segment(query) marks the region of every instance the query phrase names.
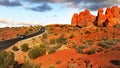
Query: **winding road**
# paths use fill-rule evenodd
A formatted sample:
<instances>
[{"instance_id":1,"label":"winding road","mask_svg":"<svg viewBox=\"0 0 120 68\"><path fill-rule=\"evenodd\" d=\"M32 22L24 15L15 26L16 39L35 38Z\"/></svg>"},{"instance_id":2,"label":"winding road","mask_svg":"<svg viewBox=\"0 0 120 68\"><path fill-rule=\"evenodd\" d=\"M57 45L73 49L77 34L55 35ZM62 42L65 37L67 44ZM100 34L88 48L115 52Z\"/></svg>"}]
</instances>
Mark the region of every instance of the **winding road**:
<instances>
[{"instance_id":1,"label":"winding road","mask_svg":"<svg viewBox=\"0 0 120 68\"><path fill-rule=\"evenodd\" d=\"M0 41L0 49L5 49L11 46L19 41L29 38L36 36L43 33L44 31L45 33L45 28L43 26L38 32L25 36L26 37L22 39L20 38L16 38L8 40Z\"/></svg>"}]
</instances>

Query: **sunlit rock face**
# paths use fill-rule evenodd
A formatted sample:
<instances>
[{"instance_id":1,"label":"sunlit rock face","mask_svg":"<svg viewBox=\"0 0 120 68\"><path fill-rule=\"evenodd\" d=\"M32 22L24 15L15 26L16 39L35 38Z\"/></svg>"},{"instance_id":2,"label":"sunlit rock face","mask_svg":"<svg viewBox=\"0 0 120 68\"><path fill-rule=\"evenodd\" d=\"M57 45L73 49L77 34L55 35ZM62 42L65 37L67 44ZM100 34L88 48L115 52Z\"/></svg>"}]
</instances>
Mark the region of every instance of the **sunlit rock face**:
<instances>
[{"instance_id":1,"label":"sunlit rock face","mask_svg":"<svg viewBox=\"0 0 120 68\"><path fill-rule=\"evenodd\" d=\"M104 11L101 7L98 11L98 12L97 16L92 15L89 10L85 10L85 11L78 13L80 14L75 13L72 18L71 23L72 26L77 26L75 25L84 27L94 25L102 27L103 26L109 26L110 27L116 25L114 24L119 24L120 23L119 19L120 21L120 8L118 6L114 6L111 8L108 7L105 12L105 14L103 13Z\"/></svg>"},{"instance_id":2,"label":"sunlit rock face","mask_svg":"<svg viewBox=\"0 0 120 68\"><path fill-rule=\"evenodd\" d=\"M77 25L82 26L88 26L93 25L94 20L95 22L96 17L94 15L90 14L90 11L89 10L85 10L85 11L79 13L79 16L76 12L73 16L72 19L72 25L75 26Z\"/></svg>"}]
</instances>

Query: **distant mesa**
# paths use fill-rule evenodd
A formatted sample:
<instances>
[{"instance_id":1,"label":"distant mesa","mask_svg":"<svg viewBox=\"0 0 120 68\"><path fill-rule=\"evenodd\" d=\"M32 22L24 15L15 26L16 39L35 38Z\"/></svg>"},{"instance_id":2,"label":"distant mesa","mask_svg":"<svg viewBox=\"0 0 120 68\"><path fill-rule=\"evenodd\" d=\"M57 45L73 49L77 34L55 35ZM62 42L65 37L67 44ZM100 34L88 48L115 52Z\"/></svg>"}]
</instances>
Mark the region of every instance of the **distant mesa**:
<instances>
[{"instance_id":1,"label":"distant mesa","mask_svg":"<svg viewBox=\"0 0 120 68\"><path fill-rule=\"evenodd\" d=\"M106 27L107 26L111 26L109 27L116 25L114 24L119 24L120 22L120 8L118 6L114 6L110 8L110 7L107 8L104 15L103 11L104 13L104 11L101 7L98 11L98 12L97 16L92 15L88 9L84 10L86 11L81 12L78 14L79 13L74 13L71 21L71 25L74 26L78 26L85 27L94 25L98 26L102 26L100 27L105 26Z\"/></svg>"}]
</instances>

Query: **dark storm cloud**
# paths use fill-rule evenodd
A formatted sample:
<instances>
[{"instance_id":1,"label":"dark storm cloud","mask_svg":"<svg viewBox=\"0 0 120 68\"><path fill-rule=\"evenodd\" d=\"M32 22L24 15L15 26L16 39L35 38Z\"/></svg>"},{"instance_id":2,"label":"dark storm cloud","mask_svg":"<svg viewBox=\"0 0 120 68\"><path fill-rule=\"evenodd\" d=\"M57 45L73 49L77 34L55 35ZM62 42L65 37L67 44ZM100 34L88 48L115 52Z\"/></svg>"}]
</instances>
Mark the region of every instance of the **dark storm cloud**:
<instances>
[{"instance_id":1,"label":"dark storm cloud","mask_svg":"<svg viewBox=\"0 0 120 68\"><path fill-rule=\"evenodd\" d=\"M44 3L40 6L29 8L31 10L41 12L48 11L52 10L52 6L51 8L48 4Z\"/></svg>"},{"instance_id":2,"label":"dark storm cloud","mask_svg":"<svg viewBox=\"0 0 120 68\"><path fill-rule=\"evenodd\" d=\"M21 6L21 3L17 1L13 1L5 0L0 0L0 5L9 7L20 6Z\"/></svg>"},{"instance_id":3,"label":"dark storm cloud","mask_svg":"<svg viewBox=\"0 0 120 68\"><path fill-rule=\"evenodd\" d=\"M78 8L82 8L80 7L92 10L97 10L99 8L109 7L113 5L120 4L120 1L118 0L22 0L24 1L32 3L45 3L43 2L48 3L64 3L69 7ZM80 3L84 3L85 4L81 6ZM93 3L91 4L89 5L89 3ZM86 5L87 3L88 5Z\"/></svg>"},{"instance_id":4,"label":"dark storm cloud","mask_svg":"<svg viewBox=\"0 0 120 68\"><path fill-rule=\"evenodd\" d=\"M36 11L41 11L48 10L48 11L52 9L48 4L49 3L54 4L55 3L59 4L57 3L61 4L62 3L66 5L71 8L72 7L73 8L77 8L81 9L81 8L93 10L97 10L99 8L111 7L109 6L120 4L120 0L0 0L0 5L5 6L13 7L14 6L21 6L21 2L24 6L24 1L26 3L30 3L31 5L34 4L38 4L47 3L45 4L44 5L32 8L30 9ZM31 6L26 6L29 7Z\"/></svg>"},{"instance_id":5,"label":"dark storm cloud","mask_svg":"<svg viewBox=\"0 0 120 68\"><path fill-rule=\"evenodd\" d=\"M120 3L120 1L118 0L104 0L102 1L96 0L100 2L96 2L95 0L91 0L91 3L90 1L88 2L93 4L86 6L87 8L92 10L96 10L100 8L104 8L109 7L115 5L119 5Z\"/></svg>"}]
</instances>

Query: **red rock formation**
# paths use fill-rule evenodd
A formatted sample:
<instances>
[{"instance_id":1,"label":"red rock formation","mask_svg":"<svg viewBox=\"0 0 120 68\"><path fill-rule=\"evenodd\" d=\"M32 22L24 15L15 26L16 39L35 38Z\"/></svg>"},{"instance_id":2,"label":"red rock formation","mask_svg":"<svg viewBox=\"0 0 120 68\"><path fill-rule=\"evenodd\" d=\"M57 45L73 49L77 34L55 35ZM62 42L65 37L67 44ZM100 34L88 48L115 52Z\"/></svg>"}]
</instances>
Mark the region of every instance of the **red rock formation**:
<instances>
[{"instance_id":1,"label":"red rock formation","mask_svg":"<svg viewBox=\"0 0 120 68\"><path fill-rule=\"evenodd\" d=\"M73 17L72 18L72 25L74 26L78 24L78 17L79 17L78 13L74 13Z\"/></svg>"},{"instance_id":2,"label":"red rock formation","mask_svg":"<svg viewBox=\"0 0 120 68\"><path fill-rule=\"evenodd\" d=\"M112 12L110 8L107 8L106 11L105 16L106 14L106 21L105 24L106 22L105 26L113 26L115 23L114 18Z\"/></svg>"},{"instance_id":3,"label":"red rock formation","mask_svg":"<svg viewBox=\"0 0 120 68\"><path fill-rule=\"evenodd\" d=\"M78 23L79 26L88 26L93 25L93 21L94 22L96 17L92 15L91 15L89 10L84 10L86 11L82 12L79 14Z\"/></svg>"},{"instance_id":4,"label":"red rock formation","mask_svg":"<svg viewBox=\"0 0 120 68\"><path fill-rule=\"evenodd\" d=\"M106 16L107 15L103 14L104 10L102 8L98 10L98 15L97 19L98 17L97 22L97 26L103 26L103 22L107 21L106 20Z\"/></svg>"},{"instance_id":5,"label":"red rock formation","mask_svg":"<svg viewBox=\"0 0 120 68\"><path fill-rule=\"evenodd\" d=\"M97 17L94 16L90 14L89 10L86 10L82 12L80 12L79 16L76 12L73 16L72 19L72 25L75 26L77 25L82 26L89 26L95 24L97 24L97 26L102 26L100 27L105 26L110 26L110 27L115 25L116 23L120 23L120 8L118 6L114 6L111 8L107 8L105 12L105 14L103 14L104 10L102 8L98 10L98 14Z\"/></svg>"},{"instance_id":6,"label":"red rock formation","mask_svg":"<svg viewBox=\"0 0 120 68\"><path fill-rule=\"evenodd\" d=\"M93 25L93 23L95 20L95 16L91 15L89 11L90 10L86 10L82 12L80 12L79 16L76 12L73 16L72 19L72 25L75 26L77 25L82 26L88 26Z\"/></svg>"},{"instance_id":7,"label":"red rock formation","mask_svg":"<svg viewBox=\"0 0 120 68\"><path fill-rule=\"evenodd\" d=\"M117 6L113 6L111 9L111 11L114 17L116 18L120 18L120 8Z\"/></svg>"}]
</instances>

